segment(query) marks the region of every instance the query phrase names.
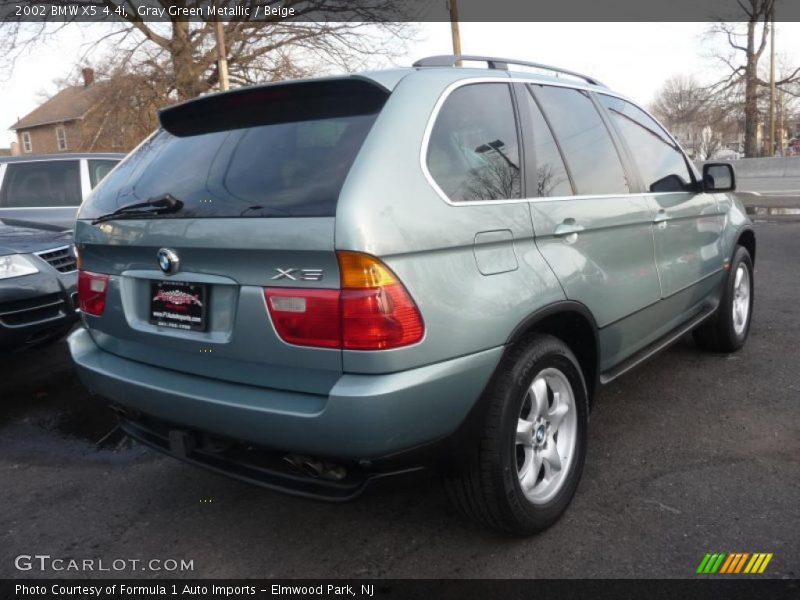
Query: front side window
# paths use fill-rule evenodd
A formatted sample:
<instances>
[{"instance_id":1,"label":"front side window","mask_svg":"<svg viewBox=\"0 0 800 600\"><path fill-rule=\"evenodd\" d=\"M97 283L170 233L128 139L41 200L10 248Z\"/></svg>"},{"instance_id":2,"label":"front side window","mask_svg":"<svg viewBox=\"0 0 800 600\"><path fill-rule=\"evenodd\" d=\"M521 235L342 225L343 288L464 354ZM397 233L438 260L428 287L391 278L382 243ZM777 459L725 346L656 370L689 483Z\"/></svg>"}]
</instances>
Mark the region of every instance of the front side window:
<instances>
[{"instance_id":1,"label":"front side window","mask_svg":"<svg viewBox=\"0 0 800 600\"><path fill-rule=\"evenodd\" d=\"M667 192L684 191L689 189L692 179L683 154L679 148L656 122L640 109L621 99L602 94L598 97L609 112L614 123L629 146L635 162L642 177L647 190L651 192Z\"/></svg>"},{"instance_id":2,"label":"front side window","mask_svg":"<svg viewBox=\"0 0 800 600\"><path fill-rule=\"evenodd\" d=\"M560 145L574 182L577 194L584 195L625 194L630 192L626 176L618 154L608 131L600 115L587 92L576 89L551 86L531 85Z\"/></svg>"},{"instance_id":3,"label":"front side window","mask_svg":"<svg viewBox=\"0 0 800 600\"><path fill-rule=\"evenodd\" d=\"M452 92L442 106L431 133L426 158L428 170L438 186L453 202L483 200L516 199L521 197L520 155L516 123L509 85L504 83L467 84Z\"/></svg>"},{"instance_id":4,"label":"front side window","mask_svg":"<svg viewBox=\"0 0 800 600\"><path fill-rule=\"evenodd\" d=\"M64 127L56 127L57 146L59 151L63 151L67 150L67 144L66 131Z\"/></svg>"},{"instance_id":5,"label":"front side window","mask_svg":"<svg viewBox=\"0 0 800 600\"><path fill-rule=\"evenodd\" d=\"M38 161L27 163L11 163L7 165L2 191L0 189L0 207L43 207L80 206L81 200L79 162L75 160L56 160L54 161Z\"/></svg>"}]
</instances>

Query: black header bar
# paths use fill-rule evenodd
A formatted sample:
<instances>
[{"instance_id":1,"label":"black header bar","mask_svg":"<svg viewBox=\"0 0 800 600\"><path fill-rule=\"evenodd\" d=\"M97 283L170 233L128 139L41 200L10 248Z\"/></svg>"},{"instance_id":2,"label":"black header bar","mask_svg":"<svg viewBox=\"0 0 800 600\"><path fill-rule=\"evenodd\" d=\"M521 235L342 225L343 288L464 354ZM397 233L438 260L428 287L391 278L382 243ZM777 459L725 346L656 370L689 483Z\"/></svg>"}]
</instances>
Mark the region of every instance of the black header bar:
<instances>
[{"instance_id":1,"label":"black header bar","mask_svg":"<svg viewBox=\"0 0 800 600\"><path fill-rule=\"evenodd\" d=\"M133 19L148 22L195 21L254 21L275 22L284 21L445 22L449 20L448 0L186 0L179 5L165 0L0 0L0 21L43 22L110 22ZM739 3L735 0L457 0L459 20L465 22L701 22L719 21L742 22L750 19L741 6L750 7L750 2ZM800 21L800 0L776 0L776 21Z\"/></svg>"}]
</instances>

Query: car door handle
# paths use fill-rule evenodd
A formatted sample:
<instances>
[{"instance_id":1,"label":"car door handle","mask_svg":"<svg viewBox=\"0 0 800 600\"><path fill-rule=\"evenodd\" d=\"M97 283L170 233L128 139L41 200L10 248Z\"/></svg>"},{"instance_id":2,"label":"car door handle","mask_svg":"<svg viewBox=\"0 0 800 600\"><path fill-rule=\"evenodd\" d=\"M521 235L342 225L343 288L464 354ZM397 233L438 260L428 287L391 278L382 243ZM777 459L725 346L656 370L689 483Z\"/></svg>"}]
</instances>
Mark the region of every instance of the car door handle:
<instances>
[{"instance_id":1,"label":"car door handle","mask_svg":"<svg viewBox=\"0 0 800 600\"><path fill-rule=\"evenodd\" d=\"M584 230L584 227L575 223L575 219L566 219L554 229L553 235L558 237L565 236L578 233Z\"/></svg>"},{"instance_id":2,"label":"car door handle","mask_svg":"<svg viewBox=\"0 0 800 600\"><path fill-rule=\"evenodd\" d=\"M667 214L665 210L662 209L657 212L652 222L657 224L659 223L663 223L669 220L670 220L670 218Z\"/></svg>"}]
</instances>

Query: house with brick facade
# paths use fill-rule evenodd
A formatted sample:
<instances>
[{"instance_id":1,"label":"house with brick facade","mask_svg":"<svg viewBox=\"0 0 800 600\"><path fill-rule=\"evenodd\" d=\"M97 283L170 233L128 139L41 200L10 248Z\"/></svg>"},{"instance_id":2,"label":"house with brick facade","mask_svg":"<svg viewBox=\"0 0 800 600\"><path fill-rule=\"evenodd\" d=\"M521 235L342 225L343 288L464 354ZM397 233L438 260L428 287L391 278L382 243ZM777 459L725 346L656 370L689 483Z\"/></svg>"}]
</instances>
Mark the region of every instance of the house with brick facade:
<instances>
[{"instance_id":1,"label":"house with brick facade","mask_svg":"<svg viewBox=\"0 0 800 600\"><path fill-rule=\"evenodd\" d=\"M52 154L64 152L95 151L101 150L92 146L91 132L84 129L84 119L97 102L103 83L95 83L94 69L84 68L82 72L84 85L70 86L61 90L30 113L17 121L10 129L16 132L18 142L19 154Z\"/></svg>"}]
</instances>

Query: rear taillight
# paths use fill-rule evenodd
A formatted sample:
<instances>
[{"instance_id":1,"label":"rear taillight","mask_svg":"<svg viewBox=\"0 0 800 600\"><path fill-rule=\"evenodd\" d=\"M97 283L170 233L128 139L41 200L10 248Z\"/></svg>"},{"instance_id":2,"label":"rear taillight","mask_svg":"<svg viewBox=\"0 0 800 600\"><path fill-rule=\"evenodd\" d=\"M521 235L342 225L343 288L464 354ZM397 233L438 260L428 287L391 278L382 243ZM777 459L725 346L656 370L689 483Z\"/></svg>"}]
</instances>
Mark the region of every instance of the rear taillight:
<instances>
[{"instance_id":1,"label":"rear taillight","mask_svg":"<svg viewBox=\"0 0 800 600\"><path fill-rule=\"evenodd\" d=\"M267 288L265 292L266 301L276 330L282 339L289 343L300 345L339 348L341 343L340 311L339 304L339 290L321 289Z\"/></svg>"},{"instance_id":2,"label":"rear taillight","mask_svg":"<svg viewBox=\"0 0 800 600\"><path fill-rule=\"evenodd\" d=\"M82 312L90 315L99 316L103 314L105 307L108 288L109 276L105 274L94 273L88 271L80 270L78 278L78 295L80 308Z\"/></svg>"},{"instance_id":3,"label":"rear taillight","mask_svg":"<svg viewBox=\"0 0 800 600\"><path fill-rule=\"evenodd\" d=\"M276 330L283 340L298 345L363 350L380 350L405 346L418 342L424 336L424 326L420 312L405 288L388 267L372 256L353 252L338 252L342 289L276 288L264 288L265 299Z\"/></svg>"},{"instance_id":4,"label":"rear taillight","mask_svg":"<svg viewBox=\"0 0 800 600\"><path fill-rule=\"evenodd\" d=\"M343 349L374 350L394 348L414 344L423 338L424 325L418 308L403 285L389 268L372 256L353 252L338 252L341 277L342 295L341 307L342 315Z\"/></svg>"}]
</instances>

